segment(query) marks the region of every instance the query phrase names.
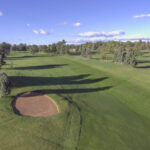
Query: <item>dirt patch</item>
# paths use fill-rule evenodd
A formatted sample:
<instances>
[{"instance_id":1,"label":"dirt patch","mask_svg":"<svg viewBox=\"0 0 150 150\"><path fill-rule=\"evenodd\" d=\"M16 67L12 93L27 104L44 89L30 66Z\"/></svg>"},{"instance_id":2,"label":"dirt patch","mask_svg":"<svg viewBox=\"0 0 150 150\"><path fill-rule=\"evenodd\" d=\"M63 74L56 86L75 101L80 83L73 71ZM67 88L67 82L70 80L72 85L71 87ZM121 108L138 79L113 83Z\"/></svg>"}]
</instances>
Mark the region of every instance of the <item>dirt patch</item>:
<instances>
[{"instance_id":1,"label":"dirt patch","mask_svg":"<svg viewBox=\"0 0 150 150\"><path fill-rule=\"evenodd\" d=\"M47 116L51 116L57 114L59 111L57 106L53 100L47 96L39 93L33 92L29 92L20 95L15 98L12 104L14 110L16 114L24 116L43 117L42 116L46 117Z\"/></svg>"}]
</instances>

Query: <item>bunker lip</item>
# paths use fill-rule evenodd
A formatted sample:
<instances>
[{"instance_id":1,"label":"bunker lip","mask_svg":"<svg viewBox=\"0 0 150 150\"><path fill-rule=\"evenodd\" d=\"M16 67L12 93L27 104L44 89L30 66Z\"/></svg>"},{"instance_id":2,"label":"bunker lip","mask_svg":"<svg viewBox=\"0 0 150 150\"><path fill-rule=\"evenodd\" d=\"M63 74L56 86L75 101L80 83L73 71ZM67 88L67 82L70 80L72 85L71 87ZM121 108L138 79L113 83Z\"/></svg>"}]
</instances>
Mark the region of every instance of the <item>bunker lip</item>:
<instances>
[{"instance_id":1,"label":"bunker lip","mask_svg":"<svg viewBox=\"0 0 150 150\"><path fill-rule=\"evenodd\" d=\"M15 113L22 116L37 117L45 117L54 115L59 113L57 105L51 98L46 95L40 94L42 93L34 92L29 92L18 95L14 100L13 99L12 106L13 108Z\"/></svg>"}]
</instances>

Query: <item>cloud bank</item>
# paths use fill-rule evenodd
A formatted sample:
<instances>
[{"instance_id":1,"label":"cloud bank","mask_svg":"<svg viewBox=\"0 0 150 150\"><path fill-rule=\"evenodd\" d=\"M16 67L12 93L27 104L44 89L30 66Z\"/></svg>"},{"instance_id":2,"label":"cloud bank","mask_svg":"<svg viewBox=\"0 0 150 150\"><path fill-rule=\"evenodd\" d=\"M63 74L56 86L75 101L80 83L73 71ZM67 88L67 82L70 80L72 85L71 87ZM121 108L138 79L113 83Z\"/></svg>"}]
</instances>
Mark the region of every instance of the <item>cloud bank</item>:
<instances>
[{"instance_id":1,"label":"cloud bank","mask_svg":"<svg viewBox=\"0 0 150 150\"><path fill-rule=\"evenodd\" d=\"M53 33L55 31L52 29L49 31L43 30L45 29L41 29L39 30L33 30L33 33L37 35L39 34L44 35L49 35Z\"/></svg>"},{"instance_id":2,"label":"cloud bank","mask_svg":"<svg viewBox=\"0 0 150 150\"><path fill-rule=\"evenodd\" d=\"M79 22L75 23L74 22L73 26L78 27L79 27L83 25Z\"/></svg>"},{"instance_id":3,"label":"cloud bank","mask_svg":"<svg viewBox=\"0 0 150 150\"><path fill-rule=\"evenodd\" d=\"M123 36L109 37L110 38L106 37L99 37L85 38L79 38L74 40L68 41L66 42L69 44L82 44L88 42L92 42L105 41L103 42L108 41L136 41L141 40L146 41L150 41L150 36L135 35L131 35L133 36Z\"/></svg>"},{"instance_id":4,"label":"cloud bank","mask_svg":"<svg viewBox=\"0 0 150 150\"><path fill-rule=\"evenodd\" d=\"M105 32L91 32L79 33L78 36L81 37L112 37L122 35L126 34L124 33L126 32L122 31L118 30L120 31Z\"/></svg>"},{"instance_id":5,"label":"cloud bank","mask_svg":"<svg viewBox=\"0 0 150 150\"><path fill-rule=\"evenodd\" d=\"M39 31L35 30L33 30L33 33L38 34L39 34Z\"/></svg>"},{"instance_id":6,"label":"cloud bank","mask_svg":"<svg viewBox=\"0 0 150 150\"><path fill-rule=\"evenodd\" d=\"M143 14L134 16L132 17L136 19L139 18L150 17L150 14Z\"/></svg>"}]
</instances>

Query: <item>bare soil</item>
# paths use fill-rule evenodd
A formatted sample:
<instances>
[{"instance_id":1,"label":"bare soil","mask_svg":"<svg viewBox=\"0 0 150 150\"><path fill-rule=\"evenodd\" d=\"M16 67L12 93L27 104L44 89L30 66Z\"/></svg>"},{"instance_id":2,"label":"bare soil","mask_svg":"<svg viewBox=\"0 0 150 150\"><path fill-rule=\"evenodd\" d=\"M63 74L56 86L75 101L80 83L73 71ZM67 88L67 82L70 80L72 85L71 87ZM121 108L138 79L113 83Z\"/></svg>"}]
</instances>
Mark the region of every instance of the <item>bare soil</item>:
<instances>
[{"instance_id":1,"label":"bare soil","mask_svg":"<svg viewBox=\"0 0 150 150\"><path fill-rule=\"evenodd\" d=\"M20 115L24 116L41 117L45 117L54 115L58 113L58 109L57 106L52 99L45 95L39 93L33 92L27 92L29 93L25 93L17 97L16 98L13 102L13 107L15 112Z\"/></svg>"}]
</instances>

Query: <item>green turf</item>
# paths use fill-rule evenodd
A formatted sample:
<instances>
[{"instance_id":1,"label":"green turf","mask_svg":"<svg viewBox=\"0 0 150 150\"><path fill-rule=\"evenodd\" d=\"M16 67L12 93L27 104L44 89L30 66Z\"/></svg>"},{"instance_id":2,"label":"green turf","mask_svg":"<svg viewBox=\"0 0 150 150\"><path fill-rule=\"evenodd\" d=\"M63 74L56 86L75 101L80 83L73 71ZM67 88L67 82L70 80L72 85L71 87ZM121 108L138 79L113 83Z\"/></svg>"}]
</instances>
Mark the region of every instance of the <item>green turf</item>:
<instances>
[{"instance_id":1,"label":"green turf","mask_svg":"<svg viewBox=\"0 0 150 150\"><path fill-rule=\"evenodd\" d=\"M96 60L83 59L79 57L63 56L50 56L46 54L38 55L33 56L27 53L12 53L13 58L9 58L6 65L0 71L1 72L6 72L12 81L13 87L11 95L5 98L0 98L0 150L150 150L150 87L150 66L150 55L146 53L143 57L139 58L140 63L136 69L129 66ZM39 91L50 96L55 100L59 107L60 113L57 115L50 117L42 118L22 117L14 114L11 104L13 99L16 95L28 91Z\"/></svg>"}]
</instances>

